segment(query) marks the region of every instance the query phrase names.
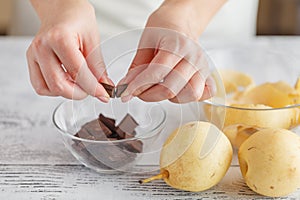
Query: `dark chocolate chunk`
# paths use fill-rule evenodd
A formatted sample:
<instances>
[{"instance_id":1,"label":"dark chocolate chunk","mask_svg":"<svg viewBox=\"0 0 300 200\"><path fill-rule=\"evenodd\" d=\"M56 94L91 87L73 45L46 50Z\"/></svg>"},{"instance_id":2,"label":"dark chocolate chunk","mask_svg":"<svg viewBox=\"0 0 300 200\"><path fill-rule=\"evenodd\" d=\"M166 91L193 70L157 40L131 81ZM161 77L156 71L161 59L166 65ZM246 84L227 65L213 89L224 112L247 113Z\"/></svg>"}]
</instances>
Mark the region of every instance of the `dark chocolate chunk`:
<instances>
[{"instance_id":1,"label":"dark chocolate chunk","mask_svg":"<svg viewBox=\"0 0 300 200\"><path fill-rule=\"evenodd\" d=\"M118 138L108 138L108 140L113 142L114 141L118 140Z\"/></svg>"},{"instance_id":2,"label":"dark chocolate chunk","mask_svg":"<svg viewBox=\"0 0 300 200\"><path fill-rule=\"evenodd\" d=\"M119 135L115 132L112 133L112 134L107 137L110 138L120 139Z\"/></svg>"},{"instance_id":3,"label":"dark chocolate chunk","mask_svg":"<svg viewBox=\"0 0 300 200\"><path fill-rule=\"evenodd\" d=\"M107 93L108 93L111 98L114 98L115 96L115 87L112 85L107 84L105 83L101 83L101 84L105 89Z\"/></svg>"},{"instance_id":4,"label":"dark chocolate chunk","mask_svg":"<svg viewBox=\"0 0 300 200\"><path fill-rule=\"evenodd\" d=\"M98 120L99 126L100 124L101 129L105 135L106 137L112 134L112 131L102 122Z\"/></svg>"},{"instance_id":5,"label":"dark chocolate chunk","mask_svg":"<svg viewBox=\"0 0 300 200\"><path fill-rule=\"evenodd\" d=\"M135 134L135 129L138 124L128 113L120 123L118 127L115 126L115 120L110 118L105 117L104 115L100 114L98 118L87 123L83 125L81 129L75 134L75 136L86 139L92 140L111 141L111 143L99 144L88 143L81 141L75 141L72 145L73 148L85 161L94 166L109 170L110 169L114 169L122 167L131 162L137 157L136 153L142 152L143 148L143 143L139 140L136 139L122 142L123 143L116 142L112 142L117 140L124 139L133 138Z\"/></svg>"},{"instance_id":6,"label":"dark chocolate chunk","mask_svg":"<svg viewBox=\"0 0 300 200\"><path fill-rule=\"evenodd\" d=\"M125 132L118 127L117 126L115 133L116 133L118 138L122 139L126 138L125 137L126 132Z\"/></svg>"},{"instance_id":7,"label":"dark chocolate chunk","mask_svg":"<svg viewBox=\"0 0 300 200\"><path fill-rule=\"evenodd\" d=\"M107 135L110 135L112 132L101 122L97 119L95 120L94 120L85 124L82 128L87 130L89 134L93 136L94 138L94 140L107 140Z\"/></svg>"},{"instance_id":8,"label":"dark chocolate chunk","mask_svg":"<svg viewBox=\"0 0 300 200\"><path fill-rule=\"evenodd\" d=\"M126 114L126 115L120 123L119 122L118 128L125 132L130 134L134 134L135 129L138 125L138 124L133 118L130 114Z\"/></svg>"},{"instance_id":9,"label":"dark chocolate chunk","mask_svg":"<svg viewBox=\"0 0 300 200\"><path fill-rule=\"evenodd\" d=\"M89 153L89 155L90 155L87 159L89 163L90 164L94 166L96 166L106 170L112 170L112 168L106 165L100 161L98 160L93 156ZM86 151L88 152L87 149Z\"/></svg>"},{"instance_id":10,"label":"dark chocolate chunk","mask_svg":"<svg viewBox=\"0 0 300 200\"><path fill-rule=\"evenodd\" d=\"M82 127L77 133L75 136L80 138L92 140L95 140L95 137L89 133L89 132L86 128Z\"/></svg>"},{"instance_id":11,"label":"dark chocolate chunk","mask_svg":"<svg viewBox=\"0 0 300 200\"><path fill-rule=\"evenodd\" d=\"M122 94L127 88L128 84L122 84L124 85L120 85L116 87L115 97L120 97Z\"/></svg>"},{"instance_id":12,"label":"dark chocolate chunk","mask_svg":"<svg viewBox=\"0 0 300 200\"><path fill-rule=\"evenodd\" d=\"M143 149L143 143L139 140L132 140L124 142L124 147L129 151L135 153L141 153Z\"/></svg>"},{"instance_id":13,"label":"dark chocolate chunk","mask_svg":"<svg viewBox=\"0 0 300 200\"><path fill-rule=\"evenodd\" d=\"M119 168L123 166L128 163L132 162L135 159L136 155L122 150L120 147L114 144L102 146L100 148L98 147L100 146L91 144L87 146L87 149L94 158L108 167L113 168Z\"/></svg>"},{"instance_id":14,"label":"dark chocolate chunk","mask_svg":"<svg viewBox=\"0 0 300 200\"><path fill-rule=\"evenodd\" d=\"M105 169L109 170L113 168L109 167L95 158L88 150L83 142L79 141L74 141L74 144L73 142L72 146L77 153L81 156L81 158L85 160L85 162L89 163L91 165L99 167L103 169Z\"/></svg>"},{"instance_id":15,"label":"dark chocolate chunk","mask_svg":"<svg viewBox=\"0 0 300 200\"><path fill-rule=\"evenodd\" d=\"M136 131L134 131L130 134L134 136L136 135Z\"/></svg>"},{"instance_id":16,"label":"dark chocolate chunk","mask_svg":"<svg viewBox=\"0 0 300 200\"><path fill-rule=\"evenodd\" d=\"M84 150L85 148L85 146L81 141L73 140L74 142L72 145L73 148L78 152L80 152Z\"/></svg>"},{"instance_id":17,"label":"dark chocolate chunk","mask_svg":"<svg viewBox=\"0 0 300 200\"><path fill-rule=\"evenodd\" d=\"M111 118L106 117L102 114L99 115L99 120L104 124L105 124L106 127L110 129L111 132L115 132L116 129L115 124L115 120Z\"/></svg>"},{"instance_id":18,"label":"dark chocolate chunk","mask_svg":"<svg viewBox=\"0 0 300 200\"><path fill-rule=\"evenodd\" d=\"M125 133L124 138L124 139L133 138L135 136L133 134Z\"/></svg>"},{"instance_id":19,"label":"dark chocolate chunk","mask_svg":"<svg viewBox=\"0 0 300 200\"><path fill-rule=\"evenodd\" d=\"M117 133L119 139L124 139L133 138L135 134L135 130L133 134L132 134L125 132L118 127L117 126L115 133Z\"/></svg>"}]
</instances>

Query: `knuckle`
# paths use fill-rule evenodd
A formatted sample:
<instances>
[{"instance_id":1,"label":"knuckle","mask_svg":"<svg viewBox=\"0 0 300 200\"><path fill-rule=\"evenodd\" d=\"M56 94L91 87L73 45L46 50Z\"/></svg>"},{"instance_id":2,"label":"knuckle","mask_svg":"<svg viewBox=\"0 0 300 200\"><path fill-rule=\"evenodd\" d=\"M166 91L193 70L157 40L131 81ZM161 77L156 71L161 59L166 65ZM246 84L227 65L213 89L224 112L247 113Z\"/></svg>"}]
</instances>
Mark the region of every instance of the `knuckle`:
<instances>
[{"instance_id":1,"label":"knuckle","mask_svg":"<svg viewBox=\"0 0 300 200\"><path fill-rule=\"evenodd\" d=\"M155 74L153 78L153 79L155 82L159 82L165 78L165 74L161 71L157 71L159 72Z\"/></svg>"},{"instance_id":2,"label":"knuckle","mask_svg":"<svg viewBox=\"0 0 300 200\"><path fill-rule=\"evenodd\" d=\"M166 88L165 92L164 90L164 94L166 97L166 99L172 99L177 95L169 89Z\"/></svg>"},{"instance_id":3,"label":"knuckle","mask_svg":"<svg viewBox=\"0 0 300 200\"><path fill-rule=\"evenodd\" d=\"M46 37L48 41L58 43L56 44L62 45L66 45L66 39L69 38L68 35L68 30L67 32L66 28L62 27L54 27L52 28L47 32L47 36Z\"/></svg>"},{"instance_id":4,"label":"knuckle","mask_svg":"<svg viewBox=\"0 0 300 200\"><path fill-rule=\"evenodd\" d=\"M139 78L141 83L145 83L144 84L140 84L143 86L147 84L152 84L158 82L157 79L158 81L157 75L153 73L149 72L145 72L147 73L142 74L142 76L137 77Z\"/></svg>"},{"instance_id":5,"label":"knuckle","mask_svg":"<svg viewBox=\"0 0 300 200\"><path fill-rule=\"evenodd\" d=\"M79 95L73 95L72 98L69 99L77 100L81 100L87 97L89 95L86 93Z\"/></svg>"},{"instance_id":6,"label":"knuckle","mask_svg":"<svg viewBox=\"0 0 300 200\"><path fill-rule=\"evenodd\" d=\"M59 95L63 94L64 90L64 89L63 85L59 82L56 82L50 86L50 90L53 94L58 95Z\"/></svg>"},{"instance_id":7,"label":"knuckle","mask_svg":"<svg viewBox=\"0 0 300 200\"><path fill-rule=\"evenodd\" d=\"M77 67L73 66L73 67L68 69L67 71L69 75L70 75L72 79L76 81L76 79L80 71L80 67Z\"/></svg>"},{"instance_id":8,"label":"knuckle","mask_svg":"<svg viewBox=\"0 0 300 200\"><path fill-rule=\"evenodd\" d=\"M187 83L184 88L192 100L198 100L202 97L204 89L204 86L202 82L201 82L197 84L197 87L194 87L191 83Z\"/></svg>"},{"instance_id":9,"label":"knuckle","mask_svg":"<svg viewBox=\"0 0 300 200\"><path fill-rule=\"evenodd\" d=\"M28 49L27 47L26 54L27 61L28 60L32 57L31 54L32 56L31 51L32 51L30 46Z\"/></svg>"},{"instance_id":10,"label":"knuckle","mask_svg":"<svg viewBox=\"0 0 300 200\"><path fill-rule=\"evenodd\" d=\"M45 96L47 93L47 89L42 87L34 87L34 89L37 94L41 96Z\"/></svg>"},{"instance_id":11,"label":"knuckle","mask_svg":"<svg viewBox=\"0 0 300 200\"><path fill-rule=\"evenodd\" d=\"M157 83L164 79L165 77L165 69L161 68L160 70L154 69L153 71L155 72L147 71L146 71L141 78L148 83Z\"/></svg>"},{"instance_id":12,"label":"knuckle","mask_svg":"<svg viewBox=\"0 0 300 200\"><path fill-rule=\"evenodd\" d=\"M38 51L41 47L45 45L45 42L43 38L38 36L32 41L32 43L29 48L29 52L31 48L32 49L36 51Z\"/></svg>"},{"instance_id":13,"label":"knuckle","mask_svg":"<svg viewBox=\"0 0 300 200\"><path fill-rule=\"evenodd\" d=\"M203 93L203 91L198 89L196 89L192 91L192 99L194 100L198 100L202 97Z\"/></svg>"}]
</instances>

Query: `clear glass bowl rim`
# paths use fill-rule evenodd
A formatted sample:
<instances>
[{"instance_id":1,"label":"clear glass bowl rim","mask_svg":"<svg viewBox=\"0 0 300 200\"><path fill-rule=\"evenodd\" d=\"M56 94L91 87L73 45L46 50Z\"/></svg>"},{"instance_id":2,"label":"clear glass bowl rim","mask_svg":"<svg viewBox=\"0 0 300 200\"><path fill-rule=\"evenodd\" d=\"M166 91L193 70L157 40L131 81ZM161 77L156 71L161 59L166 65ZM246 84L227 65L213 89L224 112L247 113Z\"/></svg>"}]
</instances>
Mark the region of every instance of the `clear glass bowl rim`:
<instances>
[{"instance_id":1,"label":"clear glass bowl rim","mask_svg":"<svg viewBox=\"0 0 300 200\"><path fill-rule=\"evenodd\" d=\"M224 107L224 108L240 110L253 111L268 111L279 110L283 110L297 108L299 107L300 109L300 104L296 104L283 107L277 108L266 108L262 109L256 108L245 108L237 107L229 105L226 105L218 103L213 102L209 100L204 100L203 103L213 106L220 107Z\"/></svg>"},{"instance_id":2,"label":"clear glass bowl rim","mask_svg":"<svg viewBox=\"0 0 300 200\"><path fill-rule=\"evenodd\" d=\"M63 105L71 102L73 100L66 100L68 101L64 101L58 104L54 110L52 116L52 120L55 126L61 133L70 138L74 140L79 141L91 143L107 144L116 143L121 143L126 141L143 140L151 138L155 136L160 132L158 131L160 128L164 128L163 126L166 122L166 111L160 103L156 103L161 109L163 116L163 118L159 124L155 127L144 134L142 135L150 135L146 137L136 137L118 140L111 141L107 141L91 140L77 137L73 135L67 131L61 128L57 123L55 119L55 115L56 116L58 111Z\"/></svg>"}]
</instances>

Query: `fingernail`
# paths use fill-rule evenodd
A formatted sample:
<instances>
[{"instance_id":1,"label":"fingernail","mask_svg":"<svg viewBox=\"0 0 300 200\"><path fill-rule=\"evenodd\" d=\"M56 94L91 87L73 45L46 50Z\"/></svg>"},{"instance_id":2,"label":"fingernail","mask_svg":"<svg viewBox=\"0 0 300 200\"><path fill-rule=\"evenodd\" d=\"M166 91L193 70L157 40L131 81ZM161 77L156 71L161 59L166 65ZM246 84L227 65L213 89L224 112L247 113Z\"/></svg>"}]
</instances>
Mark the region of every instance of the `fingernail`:
<instances>
[{"instance_id":1,"label":"fingernail","mask_svg":"<svg viewBox=\"0 0 300 200\"><path fill-rule=\"evenodd\" d=\"M96 97L99 99L99 100L105 103L108 103L110 99L110 98L105 96Z\"/></svg>"},{"instance_id":2,"label":"fingernail","mask_svg":"<svg viewBox=\"0 0 300 200\"><path fill-rule=\"evenodd\" d=\"M134 97L131 95L126 95L128 96L121 97L122 102L124 102L124 103L129 101Z\"/></svg>"}]
</instances>

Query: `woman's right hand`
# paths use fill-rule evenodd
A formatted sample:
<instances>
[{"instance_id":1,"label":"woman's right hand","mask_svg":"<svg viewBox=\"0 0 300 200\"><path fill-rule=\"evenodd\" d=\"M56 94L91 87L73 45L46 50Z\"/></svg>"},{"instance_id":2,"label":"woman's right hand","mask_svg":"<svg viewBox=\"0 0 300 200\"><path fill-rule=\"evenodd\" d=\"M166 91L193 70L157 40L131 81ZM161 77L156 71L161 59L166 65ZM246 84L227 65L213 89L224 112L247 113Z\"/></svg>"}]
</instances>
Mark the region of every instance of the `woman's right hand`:
<instances>
[{"instance_id":1,"label":"woman's right hand","mask_svg":"<svg viewBox=\"0 0 300 200\"><path fill-rule=\"evenodd\" d=\"M93 7L87 0L31 0L32 4L36 10L42 23L39 31L35 37L27 51L27 58L31 83L35 90L39 95L56 96L61 96L71 99L82 99L89 95L96 97L104 102L109 102L109 96L103 87L100 83L101 82L113 85L112 81L108 78L99 46L100 41L100 37Z\"/></svg>"}]
</instances>

